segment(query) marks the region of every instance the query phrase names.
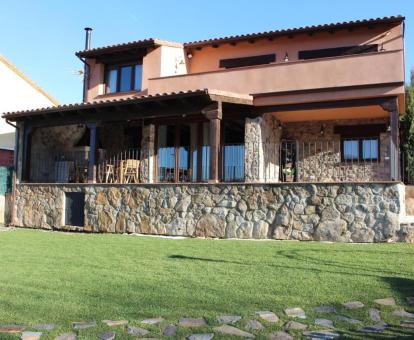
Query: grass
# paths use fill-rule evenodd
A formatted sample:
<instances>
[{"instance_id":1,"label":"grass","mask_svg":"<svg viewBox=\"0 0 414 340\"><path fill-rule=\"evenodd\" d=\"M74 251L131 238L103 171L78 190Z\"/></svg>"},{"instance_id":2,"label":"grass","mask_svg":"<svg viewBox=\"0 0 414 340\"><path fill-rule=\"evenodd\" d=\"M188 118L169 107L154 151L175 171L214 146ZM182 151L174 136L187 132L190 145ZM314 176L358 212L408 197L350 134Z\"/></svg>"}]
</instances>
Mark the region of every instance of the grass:
<instances>
[{"instance_id":1,"label":"grass","mask_svg":"<svg viewBox=\"0 0 414 340\"><path fill-rule=\"evenodd\" d=\"M71 321L96 320L99 327L79 332L79 339L94 339L100 332L110 329L100 322L105 319L128 319L132 325L139 325L139 320L162 315L170 324L182 316L205 317L211 326L217 325L216 316L223 314L236 314L246 318L237 325L243 328L244 322L258 310L272 310L284 321L283 309L289 307L301 306L309 317L304 321L312 325L315 317L313 307L323 304L334 304L340 313L360 319L367 325L372 324L368 318L367 309L374 306L373 299L395 296L398 304L413 312L406 302L405 297L414 295L414 246L406 244L343 244L300 242L176 239L114 235L73 234L30 230L16 230L9 232L0 232L0 324L22 324L29 326L38 323L55 323L60 327L45 335L44 339L52 339L60 333L71 331ZM351 312L343 310L340 304L350 300L361 300L368 308ZM355 326L337 322L336 327L345 337L358 338ZM390 308L382 307L385 320L396 325L400 319L389 316ZM271 330L282 329L283 323L268 325L267 332L256 333L260 339ZM151 336L159 337L159 326L151 326ZM191 330L180 330L176 338L191 334ZM118 327L118 339L130 339ZM394 329L394 335L402 336L409 333ZM17 339L19 336L6 336L2 334L0 339ZM212 328L204 328L196 332L207 331Z\"/></svg>"}]
</instances>

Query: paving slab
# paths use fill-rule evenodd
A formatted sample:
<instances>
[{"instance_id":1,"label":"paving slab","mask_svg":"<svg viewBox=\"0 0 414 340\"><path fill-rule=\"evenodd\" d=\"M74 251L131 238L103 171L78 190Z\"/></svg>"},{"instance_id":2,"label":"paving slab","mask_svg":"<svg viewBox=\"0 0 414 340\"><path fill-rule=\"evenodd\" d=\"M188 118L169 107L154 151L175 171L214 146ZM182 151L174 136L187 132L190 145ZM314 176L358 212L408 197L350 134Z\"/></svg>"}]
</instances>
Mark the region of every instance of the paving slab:
<instances>
[{"instance_id":1,"label":"paving slab","mask_svg":"<svg viewBox=\"0 0 414 340\"><path fill-rule=\"evenodd\" d=\"M100 340L114 340L116 337L116 333L111 331L110 332L106 332L102 333L99 337Z\"/></svg>"},{"instance_id":2,"label":"paving slab","mask_svg":"<svg viewBox=\"0 0 414 340\"><path fill-rule=\"evenodd\" d=\"M217 332L224 334L231 335L248 338L252 338L256 337L252 334L244 331L232 326L228 325L221 325L223 326L216 327L215 326L214 331Z\"/></svg>"},{"instance_id":3,"label":"paving slab","mask_svg":"<svg viewBox=\"0 0 414 340\"><path fill-rule=\"evenodd\" d=\"M262 330L266 328L257 320L252 320L247 320L245 328L248 330Z\"/></svg>"},{"instance_id":4,"label":"paving slab","mask_svg":"<svg viewBox=\"0 0 414 340\"><path fill-rule=\"evenodd\" d=\"M162 332L164 336L170 337L175 335L177 331L177 326L171 324L164 327L163 326Z\"/></svg>"},{"instance_id":5,"label":"paving slab","mask_svg":"<svg viewBox=\"0 0 414 340\"><path fill-rule=\"evenodd\" d=\"M126 330L126 333L131 335L140 336L148 334L149 332L148 330L138 327L132 326L128 326Z\"/></svg>"},{"instance_id":6,"label":"paving slab","mask_svg":"<svg viewBox=\"0 0 414 340\"><path fill-rule=\"evenodd\" d=\"M126 320L103 320L102 322L106 324L111 327L121 326L124 325L128 324L128 321Z\"/></svg>"},{"instance_id":7,"label":"paving slab","mask_svg":"<svg viewBox=\"0 0 414 340\"><path fill-rule=\"evenodd\" d=\"M55 338L55 340L75 340L77 339L77 335L74 333L64 333L60 335Z\"/></svg>"},{"instance_id":8,"label":"paving slab","mask_svg":"<svg viewBox=\"0 0 414 340\"><path fill-rule=\"evenodd\" d=\"M318 313L336 313L336 308L334 306L326 305L321 305L323 306L318 306L314 308L314 311Z\"/></svg>"},{"instance_id":9,"label":"paving slab","mask_svg":"<svg viewBox=\"0 0 414 340\"><path fill-rule=\"evenodd\" d=\"M30 332L24 331L21 336L21 340L39 340L43 333L41 332L34 332L28 331Z\"/></svg>"},{"instance_id":10,"label":"paving slab","mask_svg":"<svg viewBox=\"0 0 414 340\"><path fill-rule=\"evenodd\" d=\"M319 331L308 331L303 333L304 336L313 339L324 339L328 340L332 339L339 338L340 335L337 333L330 330L323 330Z\"/></svg>"},{"instance_id":11,"label":"paving slab","mask_svg":"<svg viewBox=\"0 0 414 340\"><path fill-rule=\"evenodd\" d=\"M298 322L291 320L293 321L289 321L285 324L284 328L287 330L291 329L292 330L303 330L307 329L308 326L305 324Z\"/></svg>"},{"instance_id":12,"label":"paving slab","mask_svg":"<svg viewBox=\"0 0 414 340\"><path fill-rule=\"evenodd\" d=\"M207 324L204 318L180 318L179 321L179 326L186 327L198 327L207 325Z\"/></svg>"},{"instance_id":13,"label":"paving slab","mask_svg":"<svg viewBox=\"0 0 414 340\"><path fill-rule=\"evenodd\" d=\"M190 336L187 337L188 340L210 340L214 337L214 333L207 333L203 334L194 334Z\"/></svg>"},{"instance_id":14,"label":"paving slab","mask_svg":"<svg viewBox=\"0 0 414 340\"><path fill-rule=\"evenodd\" d=\"M146 319L141 321L142 324L145 324L152 325L160 323L164 321L164 318L160 317L155 317L157 318L152 318Z\"/></svg>"},{"instance_id":15,"label":"paving slab","mask_svg":"<svg viewBox=\"0 0 414 340\"><path fill-rule=\"evenodd\" d=\"M220 315L222 316L218 316L217 319L220 324L233 324L241 320L242 318L241 316L233 315Z\"/></svg>"},{"instance_id":16,"label":"paving slab","mask_svg":"<svg viewBox=\"0 0 414 340\"><path fill-rule=\"evenodd\" d=\"M402 317L414 318L414 314L408 312L403 309L398 309L392 312L392 314L393 316Z\"/></svg>"},{"instance_id":17,"label":"paving slab","mask_svg":"<svg viewBox=\"0 0 414 340\"><path fill-rule=\"evenodd\" d=\"M0 325L0 333L9 333L11 334L16 333L20 333L24 331L25 329L25 327L20 325Z\"/></svg>"},{"instance_id":18,"label":"paving slab","mask_svg":"<svg viewBox=\"0 0 414 340\"><path fill-rule=\"evenodd\" d=\"M284 310L285 314L289 317L294 317L304 319L306 318L306 315L303 309L298 307L293 307L295 308L288 308Z\"/></svg>"},{"instance_id":19,"label":"paving slab","mask_svg":"<svg viewBox=\"0 0 414 340\"><path fill-rule=\"evenodd\" d=\"M389 298L385 298L379 299L374 300L375 303L382 305L391 306L395 306L396 304L396 302L394 298L390 297Z\"/></svg>"},{"instance_id":20,"label":"paving slab","mask_svg":"<svg viewBox=\"0 0 414 340\"><path fill-rule=\"evenodd\" d=\"M77 330L86 329L94 327L96 327L96 322L94 321L81 321L79 322L72 322L72 328Z\"/></svg>"},{"instance_id":21,"label":"paving slab","mask_svg":"<svg viewBox=\"0 0 414 340\"><path fill-rule=\"evenodd\" d=\"M33 325L33 328L42 330L49 331L53 330L55 328L55 324L37 324Z\"/></svg>"},{"instance_id":22,"label":"paving slab","mask_svg":"<svg viewBox=\"0 0 414 340\"><path fill-rule=\"evenodd\" d=\"M315 318L315 325L320 326L326 327L329 328L334 328L333 321L328 319L321 318L317 318L316 320Z\"/></svg>"},{"instance_id":23,"label":"paving slab","mask_svg":"<svg viewBox=\"0 0 414 340\"><path fill-rule=\"evenodd\" d=\"M356 309L363 308L364 306L364 304L362 302L358 301L350 301L342 304L345 308L350 309Z\"/></svg>"},{"instance_id":24,"label":"paving slab","mask_svg":"<svg viewBox=\"0 0 414 340\"><path fill-rule=\"evenodd\" d=\"M279 321L279 320L278 316L274 313L270 311L258 311L254 313L262 319L270 323L275 323Z\"/></svg>"},{"instance_id":25,"label":"paving slab","mask_svg":"<svg viewBox=\"0 0 414 340\"><path fill-rule=\"evenodd\" d=\"M375 322L379 322L381 321L381 317L380 312L378 309L374 308L370 308L368 312L369 314L370 319Z\"/></svg>"},{"instance_id":26,"label":"paving slab","mask_svg":"<svg viewBox=\"0 0 414 340\"><path fill-rule=\"evenodd\" d=\"M277 332L270 333L268 337L269 337L270 340L293 340L294 338L289 334L285 332L281 331L277 331Z\"/></svg>"}]
</instances>

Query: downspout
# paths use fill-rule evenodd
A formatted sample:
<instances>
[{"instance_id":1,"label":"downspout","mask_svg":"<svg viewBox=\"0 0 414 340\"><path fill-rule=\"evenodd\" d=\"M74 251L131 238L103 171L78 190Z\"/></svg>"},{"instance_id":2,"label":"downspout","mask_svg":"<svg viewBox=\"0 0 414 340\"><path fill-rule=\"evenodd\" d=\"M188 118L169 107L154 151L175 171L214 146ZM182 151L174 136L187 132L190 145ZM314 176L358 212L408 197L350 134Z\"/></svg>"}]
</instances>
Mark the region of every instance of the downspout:
<instances>
[{"instance_id":1,"label":"downspout","mask_svg":"<svg viewBox=\"0 0 414 340\"><path fill-rule=\"evenodd\" d=\"M84 70L83 91L83 102L87 102L87 94L89 82L90 69L89 65L86 61L86 58L82 58L78 56L77 56L81 61L84 65ZM85 50L89 50L90 49L91 41L91 36L92 28L86 27L85 30L86 34L85 41Z\"/></svg>"},{"instance_id":2,"label":"downspout","mask_svg":"<svg viewBox=\"0 0 414 340\"><path fill-rule=\"evenodd\" d=\"M11 204L11 213L10 211L11 217L10 223L13 227L15 224L15 211L16 193L15 195L16 189L16 178L17 178L16 174L18 163L19 141L19 130L17 126L9 121L10 120L6 119L6 123L15 128L15 136L14 157L14 166L12 179L12 183Z\"/></svg>"}]
</instances>

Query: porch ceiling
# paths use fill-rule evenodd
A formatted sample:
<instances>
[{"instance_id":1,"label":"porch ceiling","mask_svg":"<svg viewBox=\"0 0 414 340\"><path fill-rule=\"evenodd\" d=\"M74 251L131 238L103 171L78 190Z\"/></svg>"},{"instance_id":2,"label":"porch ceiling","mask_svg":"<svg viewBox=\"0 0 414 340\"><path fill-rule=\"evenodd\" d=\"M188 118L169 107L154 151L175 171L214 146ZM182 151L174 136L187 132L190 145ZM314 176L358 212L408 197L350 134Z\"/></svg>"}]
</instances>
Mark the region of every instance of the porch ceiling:
<instances>
[{"instance_id":1,"label":"porch ceiling","mask_svg":"<svg viewBox=\"0 0 414 340\"><path fill-rule=\"evenodd\" d=\"M334 120L353 119L385 118L389 117L389 113L376 104L371 106L358 106L343 108L336 108L314 109L307 110L285 111L281 111L273 113L276 118L282 122L289 122L312 121Z\"/></svg>"}]
</instances>

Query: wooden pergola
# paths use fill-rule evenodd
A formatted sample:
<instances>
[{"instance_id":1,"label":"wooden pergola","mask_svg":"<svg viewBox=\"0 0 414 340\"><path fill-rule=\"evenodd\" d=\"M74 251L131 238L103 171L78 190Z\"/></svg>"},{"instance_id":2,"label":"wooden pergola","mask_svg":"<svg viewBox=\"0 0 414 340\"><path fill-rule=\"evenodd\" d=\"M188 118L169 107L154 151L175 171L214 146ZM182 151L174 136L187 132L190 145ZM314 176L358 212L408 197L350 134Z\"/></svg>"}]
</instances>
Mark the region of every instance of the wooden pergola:
<instances>
[{"instance_id":1,"label":"wooden pergola","mask_svg":"<svg viewBox=\"0 0 414 340\"><path fill-rule=\"evenodd\" d=\"M17 180L24 181L29 181L31 136L34 130L38 128L61 126L75 124L82 124L88 127L90 131L89 152L88 183L96 183L96 169L97 127L104 123L115 121L126 121L130 125L141 125L173 120L191 120L201 116L210 122L210 182L219 182L220 133L221 121L225 119L233 119L249 117L256 115L253 111L253 101L251 96L225 93L208 90L196 90L185 92L152 95L119 99L111 99L25 111L4 114L2 118L16 123L16 153L15 167L17 171Z\"/></svg>"}]
</instances>

